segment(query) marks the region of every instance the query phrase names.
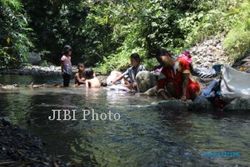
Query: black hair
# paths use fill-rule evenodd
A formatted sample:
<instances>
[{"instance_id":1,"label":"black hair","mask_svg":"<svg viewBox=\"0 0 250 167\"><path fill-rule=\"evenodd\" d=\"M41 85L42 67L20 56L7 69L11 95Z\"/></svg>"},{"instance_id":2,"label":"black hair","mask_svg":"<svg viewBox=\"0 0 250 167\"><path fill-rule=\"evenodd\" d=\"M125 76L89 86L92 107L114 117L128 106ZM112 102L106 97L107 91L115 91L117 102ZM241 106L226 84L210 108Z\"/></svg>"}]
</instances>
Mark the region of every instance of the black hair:
<instances>
[{"instance_id":1,"label":"black hair","mask_svg":"<svg viewBox=\"0 0 250 167\"><path fill-rule=\"evenodd\" d=\"M160 58L160 57L164 56L168 56L172 57L171 51L170 53L168 50L161 48L157 50L155 56L157 60L161 65L162 63L162 62Z\"/></svg>"},{"instance_id":2,"label":"black hair","mask_svg":"<svg viewBox=\"0 0 250 167\"><path fill-rule=\"evenodd\" d=\"M84 67L84 64L82 63L78 63L77 67L79 70L80 66L82 66Z\"/></svg>"},{"instance_id":3,"label":"black hair","mask_svg":"<svg viewBox=\"0 0 250 167\"><path fill-rule=\"evenodd\" d=\"M130 59L133 59L137 61L137 62L141 62L141 59L139 54L138 53L134 53L130 55Z\"/></svg>"},{"instance_id":4,"label":"black hair","mask_svg":"<svg viewBox=\"0 0 250 167\"><path fill-rule=\"evenodd\" d=\"M92 68L87 68L85 71L85 75L86 79L92 79L94 76L94 70L93 72Z\"/></svg>"},{"instance_id":5,"label":"black hair","mask_svg":"<svg viewBox=\"0 0 250 167\"><path fill-rule=\"evenodd\" d=\"M72 51L72 47L69 45L65 45L63 49L63 50L62 54L67 55L68 55L69 52Z\"/></svg>"},{"instance_id":6,"label":"black hair","mask_svg":"<svg viewBox=\"0 0 250 167\"><path fill-rule=\"evenodd\" d=\"M167 56L173 57L172 56L171 52L165 49L161 48L162 49L158 49L156 53L156 57Z\"/></svg>"}]
</instances>

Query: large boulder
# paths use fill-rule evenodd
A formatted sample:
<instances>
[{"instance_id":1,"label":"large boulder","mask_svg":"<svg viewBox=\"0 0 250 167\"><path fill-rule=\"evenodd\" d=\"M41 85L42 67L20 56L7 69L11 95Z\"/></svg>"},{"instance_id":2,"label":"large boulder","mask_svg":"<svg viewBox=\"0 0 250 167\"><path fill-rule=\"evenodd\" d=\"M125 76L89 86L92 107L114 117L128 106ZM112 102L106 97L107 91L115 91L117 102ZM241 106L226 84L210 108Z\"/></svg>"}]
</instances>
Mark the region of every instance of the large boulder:
<instances>
[{"instance_id":1,"label":"large boulder","mask_svg":"<svg viewBox=\"0 0 250 167\"><path fill-rule=\"evenodd\" d=\"M108 77L107 76L106 83L108 85L112 85L112 81L121 75L122 75L122 73L118 71L112 71Z\"/></svg>"},{"instance_id":2,"label":"large boulder","mask_svg":"<svg viewBox=\"0 0 250 167\"><path fill-rule=\"evenodd\" d=\"M144 92L155 86L157 81L156 78L156 76L152 73L148 71L143 71L139 72L136 76L136 81L138 85L139 91L140 92Z\"/></svg>"}]
</instances>

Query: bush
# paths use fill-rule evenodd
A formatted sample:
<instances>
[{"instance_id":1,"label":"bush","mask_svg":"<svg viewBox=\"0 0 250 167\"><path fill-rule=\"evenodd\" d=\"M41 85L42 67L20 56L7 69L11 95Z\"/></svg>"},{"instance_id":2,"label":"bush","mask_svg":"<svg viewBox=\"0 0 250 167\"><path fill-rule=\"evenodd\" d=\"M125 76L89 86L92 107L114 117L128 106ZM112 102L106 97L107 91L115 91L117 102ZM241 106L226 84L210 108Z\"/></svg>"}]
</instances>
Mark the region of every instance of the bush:
<instances>
[{"instance_id":1,"label":"bush","mask_svg":"<svg viewBox=\"0 0 250 167\"><path fill-rule=\"evenodd\" d=\"M239 13L238 14L239 16L237 21L227 35L224 41L224 46L229 56L234 60L240 59L241 58L249 51L250 47L250 1L247 0L242 3L239 9Z\"/></svg>"},{"instance_id":2,"label":"bush","mask_svg":"<svg viewBox=\"0 0 250 167\"><path fill-rule=\"evenodd\" d=\"M1 27L0 32L0 65L2 68L6 68L13 67L20 65L20 63L25 62L30 48L32 47L32 43L29 38L28 34L31 30L32 29L28 28L28 24L26 16L24 12L21 4L20 1L16 0L0 0L0 13L1 17L0 22Z\"/></svg>"}]
</instances>

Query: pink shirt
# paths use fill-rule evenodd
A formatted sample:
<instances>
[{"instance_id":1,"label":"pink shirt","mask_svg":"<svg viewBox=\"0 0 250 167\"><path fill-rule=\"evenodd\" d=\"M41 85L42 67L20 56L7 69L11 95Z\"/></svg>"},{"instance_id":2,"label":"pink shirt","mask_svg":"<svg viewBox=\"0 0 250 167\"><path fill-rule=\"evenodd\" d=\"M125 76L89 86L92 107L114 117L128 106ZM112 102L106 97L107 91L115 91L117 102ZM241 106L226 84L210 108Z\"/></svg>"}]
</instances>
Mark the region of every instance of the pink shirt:
<instances>
[{"instance_id":1,"label":"pink shirt","mask_svg":"<svg viewBox=\"0 0 250 167\"><path fill-rule=\"evenodd\" d=\"M71 75L72 73L72 69L71 56L65 56L64 54L61 58L61 60L63 64L63 72Z\"/></svg>"}]
</instances>

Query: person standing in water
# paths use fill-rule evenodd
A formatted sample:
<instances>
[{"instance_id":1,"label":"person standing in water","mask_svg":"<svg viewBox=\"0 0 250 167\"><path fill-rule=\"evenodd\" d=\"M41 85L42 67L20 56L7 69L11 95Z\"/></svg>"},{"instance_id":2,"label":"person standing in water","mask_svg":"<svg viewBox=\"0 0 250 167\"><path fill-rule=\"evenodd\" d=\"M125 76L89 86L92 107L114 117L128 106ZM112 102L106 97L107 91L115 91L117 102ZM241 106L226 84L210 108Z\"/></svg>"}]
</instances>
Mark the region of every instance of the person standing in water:
<instances>
[{"instance_id":1,"label":"person standing in water","mask_svg":"<svg viewBox=\"0 0 250 167\"><path fill-rule=\"evenodd\" d=\"M71 60L72 50L71 46L67 45L65 45L63 49L61 60L61 66L63 81L63 86L65 87L69 87L71 77L72 73L72 65Z\"/></svg>"}]
</instances>

